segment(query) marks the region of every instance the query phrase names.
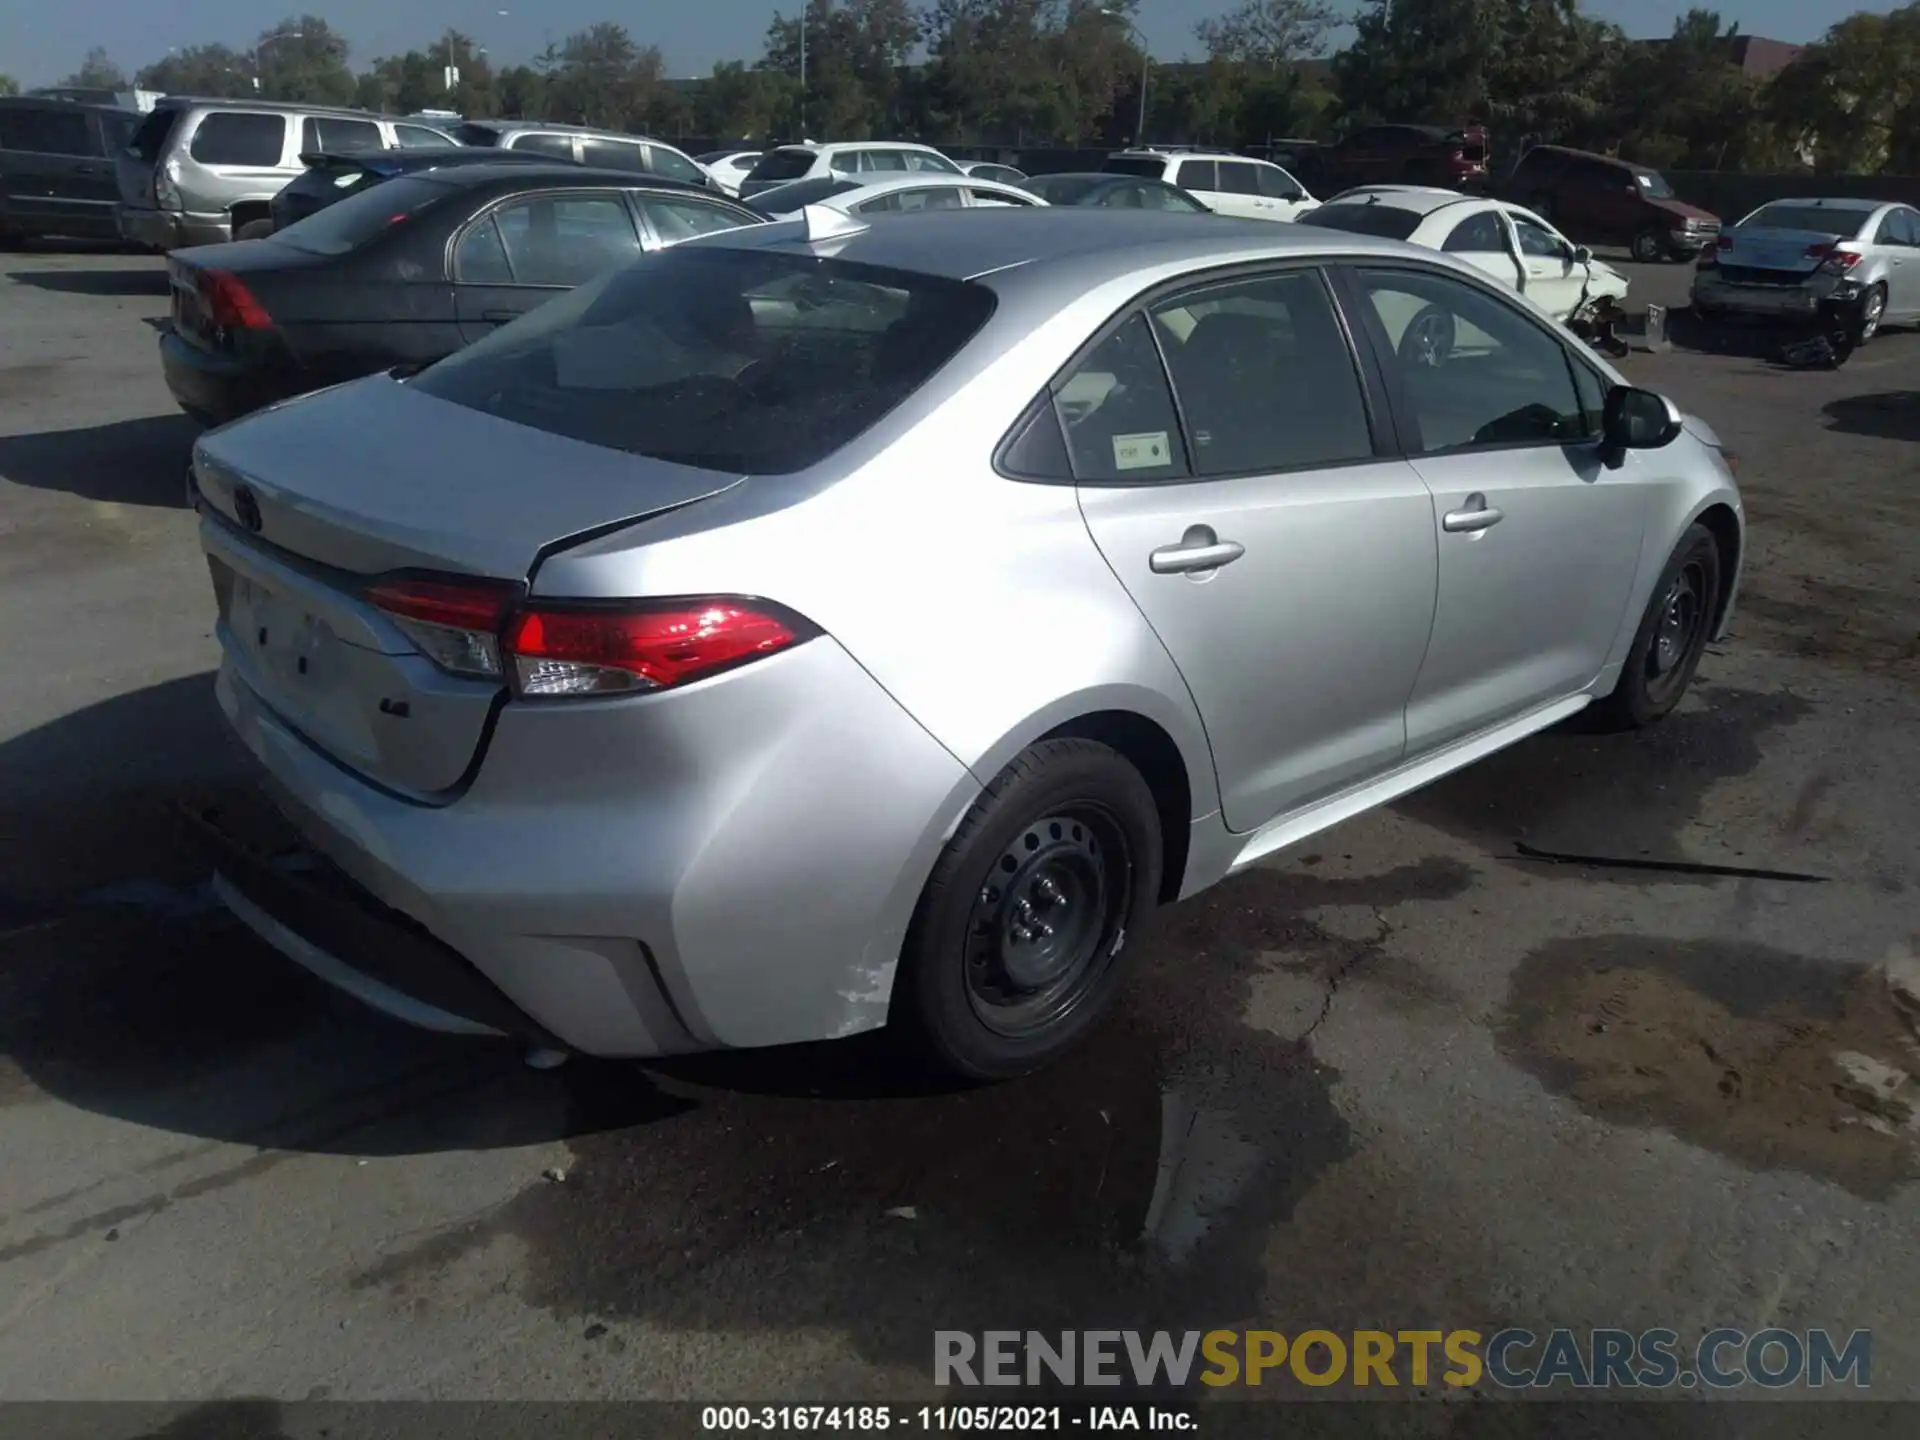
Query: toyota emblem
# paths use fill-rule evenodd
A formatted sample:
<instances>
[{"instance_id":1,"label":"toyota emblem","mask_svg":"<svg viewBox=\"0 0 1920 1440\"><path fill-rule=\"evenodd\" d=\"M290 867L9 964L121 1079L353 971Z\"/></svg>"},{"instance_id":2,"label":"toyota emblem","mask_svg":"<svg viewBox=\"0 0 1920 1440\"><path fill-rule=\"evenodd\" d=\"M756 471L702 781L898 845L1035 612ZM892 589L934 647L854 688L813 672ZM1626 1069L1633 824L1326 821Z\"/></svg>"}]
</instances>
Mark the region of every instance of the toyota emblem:
<instances>
[{"instance_id":1,"label":"toyota emblem","mask_svg":"<svg viewBox=\"0 0 1920 1440\"><path fill-rule=\"evenodd\" d=\"M251 487L241 483L235 487L233 494L234 513L238 521L250 532L259 533L263 527L263 517L257 497Z\"/></svg>"}]
</instances>

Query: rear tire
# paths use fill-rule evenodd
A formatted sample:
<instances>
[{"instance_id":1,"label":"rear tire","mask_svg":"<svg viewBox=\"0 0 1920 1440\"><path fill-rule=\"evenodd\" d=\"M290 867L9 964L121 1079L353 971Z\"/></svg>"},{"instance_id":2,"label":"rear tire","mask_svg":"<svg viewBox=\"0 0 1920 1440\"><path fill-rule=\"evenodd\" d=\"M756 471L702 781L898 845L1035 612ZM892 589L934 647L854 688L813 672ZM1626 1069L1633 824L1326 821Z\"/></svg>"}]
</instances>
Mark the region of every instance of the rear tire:
<instances>
[{"instance_id":1,"label":"rear tire","mask_svg":"<svg viewBox=\"0 0 1920 1440\"><path fill-rule=\"evenodd\" d=\"M1711 634L1721 595L1721 557L1717 539L1706 526L1696 523L1684 533L1657 581L1614 691L1590 708L1591 729L1622 730L1642 728L1664 717L1677 706L1690 684Z\"/></svg>"},{"instance_id":2,"label":"rear tire","mask_svg":"<svg viewBox=\"0 0 1920 1440\"><path fill-rule=\"evenodd\" d=\"M1862 318L1858 346L1864 346L1878 334L1883 324L1887 298L1887 292L1884 283L1877 282L1869 291L1863 303Z\"/></svg>"},{"instance_id":3,"label":"rear tire","mask_svg":"<svg viewBox=\"0 0 1920 1440\"><path fill-rule=\"evenodd\" d=\"M275 228L272 219L253 219L236 228L234 235L235 240L240 241L260 239L270 236Z\"/></svg>"},{"instance_id":4,"label":"rear tire","mask_svg":"<svg viewBox=\"0 0 1920 1440\"><path fill-rule=\"evenodd\" d=\"M942 853L924 889L901 956L890 1019L919 1061L948 1076L972 1082L1009 1078L1043 1067L1084 1039L1108 1009L1121 983L1125 940L1157 902L1162 862L1162 841L1153 794L1139 772L1112 748L1081 738L1037 743L1011 762L977 800Z\"/></svg>"}]
</instances>

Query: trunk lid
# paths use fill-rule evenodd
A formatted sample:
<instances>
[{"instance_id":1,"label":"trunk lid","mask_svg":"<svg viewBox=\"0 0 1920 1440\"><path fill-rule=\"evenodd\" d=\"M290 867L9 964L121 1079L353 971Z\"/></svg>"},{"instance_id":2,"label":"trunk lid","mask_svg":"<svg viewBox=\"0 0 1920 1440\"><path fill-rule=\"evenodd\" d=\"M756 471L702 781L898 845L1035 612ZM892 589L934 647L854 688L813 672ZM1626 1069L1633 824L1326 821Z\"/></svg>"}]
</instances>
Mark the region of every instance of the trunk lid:
<instances>
[{"instance_id":1,"label":"trunk lid","mask_svg":"<svg viewBox=\"0 0 1920 1440\"><path fill-rule=\"evenodd\" d=\"M1721 265L1799 278L1814 274L1839 237L1837 233L1758 226L1741 226L1724 233L1728 243L1719 250L1717 259Z\"/></svg>"},{"instance_id":2,"label":"trunk lid","mask_svg":"<svg viewBox=\"0 0 1920 1440\"><path fill-rule=\"evenodd\" d=\"M278 273L311 268L322 259L263 239L189 248L172 252L167 261L171 324L175 333L198 348L217 351L232 351L239 336L218 327L210 301L208 278L211 271L234 276L261 305L270 320L284 318L275 314L275 280Z\"/></svg>"},{"instance_id":3,"label":"trunk lid","mask_svg":"<svg viewBox=\"0 0 1920 1440\"><path fill-rule=\"evenodd\" d=\"M208 555L221 615L220 640L233 668L274 712L323 751L383 786L424 797L458 786L483 742L501 685L446 675L364 596L372 577L403 569L525 582L544 552L722 492L745 478L624 454L516 425L413 391L385 375L328 390L208 434L196 445L194 467Z\"/></svg>"}]
</instances>

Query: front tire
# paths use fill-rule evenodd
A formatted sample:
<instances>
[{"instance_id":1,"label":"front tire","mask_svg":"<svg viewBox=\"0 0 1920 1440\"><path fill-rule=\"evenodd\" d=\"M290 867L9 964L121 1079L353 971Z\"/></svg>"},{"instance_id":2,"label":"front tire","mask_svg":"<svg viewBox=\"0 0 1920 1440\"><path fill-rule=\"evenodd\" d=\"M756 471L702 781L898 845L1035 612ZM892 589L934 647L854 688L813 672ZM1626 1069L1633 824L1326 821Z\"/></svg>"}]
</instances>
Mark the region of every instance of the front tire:
<instances>
[{"instance_id":1,"label":"front tire","mask_svg":"<svg viewBox=\"0 0 1920 1440\"><path fill-rule=\"evenodd\" d=\"M1638 231L1632 238L1629 251L1636 262L1647 264L1659 263L1668 258L1668 246L1660 231L1652 226Z\"/></svg>"},{"instance_id":2,"label":"front tire","mask_svg":"<svg viewBox=\"0 0 1920 1440\"><path fill-rule=\"evenodd\" d=\"M1708 528L1696 522L1683 534L1655 586L1614 691L1592 708L1596 729L1621 730L1642 728L1664 717L1676 707L1689 686L1710 637L1721 596L1722 561L1717 539Z\"/></svg>"},{"instance_id":3,"label":"front tire","mask_svg":"<svg viewBox=\"0 0 1920 1440\"><path fill-rule=\"evenodd\" d=\"M1042 741L1017 757L975 802L938 861L919 902L902 954L891 1018L918 1058L948 1076L974 1082L1011 1078L1047 1065L1082 1040L1108 1009L1121 982L1125 941L1158 900L1163 844L1153 794L1138 771L1112 748L1083 738Z\"/></svg>"}]
</instances>

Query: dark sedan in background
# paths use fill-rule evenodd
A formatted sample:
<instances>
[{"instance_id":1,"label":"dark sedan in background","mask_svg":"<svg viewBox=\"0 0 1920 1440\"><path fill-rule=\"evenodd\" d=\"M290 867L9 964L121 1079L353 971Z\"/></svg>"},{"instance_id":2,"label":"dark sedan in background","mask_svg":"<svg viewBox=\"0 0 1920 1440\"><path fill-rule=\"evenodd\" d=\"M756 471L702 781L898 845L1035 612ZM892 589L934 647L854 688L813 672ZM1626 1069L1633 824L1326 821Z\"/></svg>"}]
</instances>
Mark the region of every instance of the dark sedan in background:
<instances>
[{"instance_id":1,"label":"dark sedan in background","mask_svg":"<svg viewBox=\"0 0 1920 1440\"><path fill-rule=\"evenodd\" d=\"M1138 209L1201 213L1212 213L1206 205L1183 188L1163 180L1118 173L1056 173L1030 177L1019 182L1021 187L1043 198L1050 206Z\"/></svg>"},{"instance_id":2,"label":"dark sedan in background","mask_svg":"<svg viewBox=\"0 0 1920 1440\"><path fill-rule=\"evenodd\" d=\"M417 148L336 153L312 152L299 156L307 171L280 190L271 201L270 213L276 232L375 184L406 174L417 174L473 164L555 165L556 159L531 152L449 147L442 149Z\"/></svg>"},{"instance_id":3,"label":"dark sedan in background","mask_svg":"<svg viewBox=\"0 0 1920 1440\"><path fill-rule=\"evenodd\" d=\"M173 320L159 347L166 381L180 408L204 424L223 423L269 403L381 370L428 365L597 274L685 238L764 221L750 210L702 188L633 174L553 162L457 165L380 181L264 239L180 250L168 258Z\"/></svg>"}]
</instances>

